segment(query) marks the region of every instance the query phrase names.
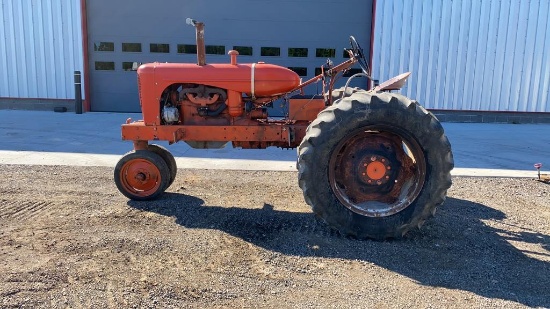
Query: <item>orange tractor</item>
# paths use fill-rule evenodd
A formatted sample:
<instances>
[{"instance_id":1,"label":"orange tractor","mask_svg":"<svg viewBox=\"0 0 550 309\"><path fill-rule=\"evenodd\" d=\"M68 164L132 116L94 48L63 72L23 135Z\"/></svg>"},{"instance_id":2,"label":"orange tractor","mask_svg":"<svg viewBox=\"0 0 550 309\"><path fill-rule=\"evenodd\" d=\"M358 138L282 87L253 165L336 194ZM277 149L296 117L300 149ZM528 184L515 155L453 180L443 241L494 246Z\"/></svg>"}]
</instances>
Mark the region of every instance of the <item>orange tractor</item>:
<instances>
[{"instance_id":1,"label":"orange tractor","mask_svg":"<svg viewBox=\"0 0 550 309\"><path fill-rule=\"evenodd\" d=\"M370 77L366 57L354 38L350 37L349 60L337 65L327 64L322 66L321 74L303 83L295 72L283 67L262 62L252 63L238 63L238 51L229 51L230 63L205 64L204 24L188 18L187 22L196 28L197 52L198 63L150 63L141 65L137 70L139 94L143 120L122 124L122 139L133 141L134 149L122 157L115 167L114 180L121 193L133 200L148 200L157 198L173 183L177 173L176 161L169 151L148 141L167 140L170 144L183 141L195 148L222 148L229 142L235 147L259 149L269 147L298 148L298 182L305 199L317 216L342 234L362 238L399 238L412 228L420 227L445 200L447 190L451 185L450 172L454 166L450 144L438 120L415 101L390 91L402 87L410 73L405 73L368 90L347 87L350 80L358 75ZM277 100L283 100L288 107L284 119L273 119L268 116L267 107ZM353 75L343 88L333 89L336 80L357 63L364 72ZM307 95L303 92L304 87L317 82L323 82L323 94Z\"/></svg>"}]
</instances>

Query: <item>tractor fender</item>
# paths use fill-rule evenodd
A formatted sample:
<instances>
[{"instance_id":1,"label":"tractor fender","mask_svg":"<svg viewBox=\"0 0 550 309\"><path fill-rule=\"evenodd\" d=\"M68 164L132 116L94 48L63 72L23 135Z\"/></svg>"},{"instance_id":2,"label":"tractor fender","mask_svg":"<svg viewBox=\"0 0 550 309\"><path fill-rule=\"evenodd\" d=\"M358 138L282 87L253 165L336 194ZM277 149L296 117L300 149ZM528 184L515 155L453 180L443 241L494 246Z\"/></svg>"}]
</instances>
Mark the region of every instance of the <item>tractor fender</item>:
<instances>
[{"instance_id":1,"label":"tractor fender","mask_svg":"<svg viewBox=\"0 0 550 309\"><path fill-rule=\"evenodd\" d=\"M372 90L377 91L385 91L398 90L402 88L406 82L411 73L412 72L407 72L396 76L384 82L377 86Z\"/></svg>"}]
</instances>

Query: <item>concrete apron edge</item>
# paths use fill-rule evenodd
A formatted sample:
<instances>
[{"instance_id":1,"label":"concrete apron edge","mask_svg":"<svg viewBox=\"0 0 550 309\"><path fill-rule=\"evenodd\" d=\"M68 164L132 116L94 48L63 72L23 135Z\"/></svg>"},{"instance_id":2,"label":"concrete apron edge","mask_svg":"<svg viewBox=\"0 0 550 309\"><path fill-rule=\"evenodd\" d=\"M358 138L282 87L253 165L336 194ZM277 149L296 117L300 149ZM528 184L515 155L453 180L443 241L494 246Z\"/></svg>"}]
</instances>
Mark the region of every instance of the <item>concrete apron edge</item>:
<instances>
[{"instance_id":1,"label":"concrete apron edge","mask_svg":"<svg viewBox=\"0 0 550 309\"><path fill-rule=\"evenodd\" d=\"M120 155L55 152L17 151L8 151L0 150L0 164L13 165L48 165L71 166L91 166L114 167L121 157ZM247 159L209 158L200 158L176 157L177 168L187 169L241 170L256 171L296 171L296 161L286 161ZM451 171L451 176L482 177L523 178L537 178L537 172L534 170L514 170L498 169L476 168L456 168ZM541 173L546 174L550 173L541 171Z\"/></svg>"}]
</instances>

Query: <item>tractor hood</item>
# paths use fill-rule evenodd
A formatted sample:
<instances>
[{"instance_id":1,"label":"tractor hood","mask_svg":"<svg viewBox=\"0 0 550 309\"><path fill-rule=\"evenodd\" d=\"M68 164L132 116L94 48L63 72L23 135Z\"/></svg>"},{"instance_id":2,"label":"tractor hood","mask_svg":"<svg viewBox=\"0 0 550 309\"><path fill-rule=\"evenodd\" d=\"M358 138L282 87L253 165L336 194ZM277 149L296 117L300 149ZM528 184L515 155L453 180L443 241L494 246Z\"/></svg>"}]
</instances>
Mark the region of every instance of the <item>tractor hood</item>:
<instances>
[{"instance_id":1,"label":"tractor hood","mask_svg":"<svg viewBox=\"0 0 550 309\"><path fill-rule=\"evenodd\" d=\"M138 68L138 79L140 82L140 89L143 89L141 82L147 81L147 85L155 85L157 89L161 91L171 84L180 83L197 84L201 84L239 92L249 96L262 97L268 97L283 94L296 88L300 83L300 77L294 72L284 67L260 62L258 63L236 64L209 64L202 66L196 64L184 63L150 63L142 65Z\"/></svg>"}]
</instances>

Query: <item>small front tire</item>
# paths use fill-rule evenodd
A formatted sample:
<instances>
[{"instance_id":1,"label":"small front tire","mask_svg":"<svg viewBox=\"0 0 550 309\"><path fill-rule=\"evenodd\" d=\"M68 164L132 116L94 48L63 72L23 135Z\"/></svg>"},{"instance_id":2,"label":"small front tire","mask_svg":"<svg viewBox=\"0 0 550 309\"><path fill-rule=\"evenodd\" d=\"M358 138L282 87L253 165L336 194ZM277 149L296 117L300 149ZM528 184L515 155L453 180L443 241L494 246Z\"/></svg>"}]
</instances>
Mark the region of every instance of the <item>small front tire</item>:
<instances>
[{"instance_id":1,"label":"small front tire","mask_svg":"<svg viewBox=\"0 0 550 309\"><path fill-rule=\"evenodd\" d=\"M120 159L115 168L114 173L114 178L116 186L122 194L131 199L141 201L154 199L164 192L168 185L170 178L170 172L168 166L162 157L154 152L146 150L139 150L129 152Z\"/></svg>"},{"instance_id":2,"label":"small front tire","mask_svg":"<svg viewBox=\"0 0 550 309\"><path fill-rule=\"evenodd\" d=\"M171 186L175 179L177 174L177 165L174 156L165 148L159 145L154 144L150 144L149 146L148 144L148 150L153 152L159 155L166 163L168 167L170 174L170 178L167 187L164 189L166 189Z\"/></svg>"}]
</instances>

